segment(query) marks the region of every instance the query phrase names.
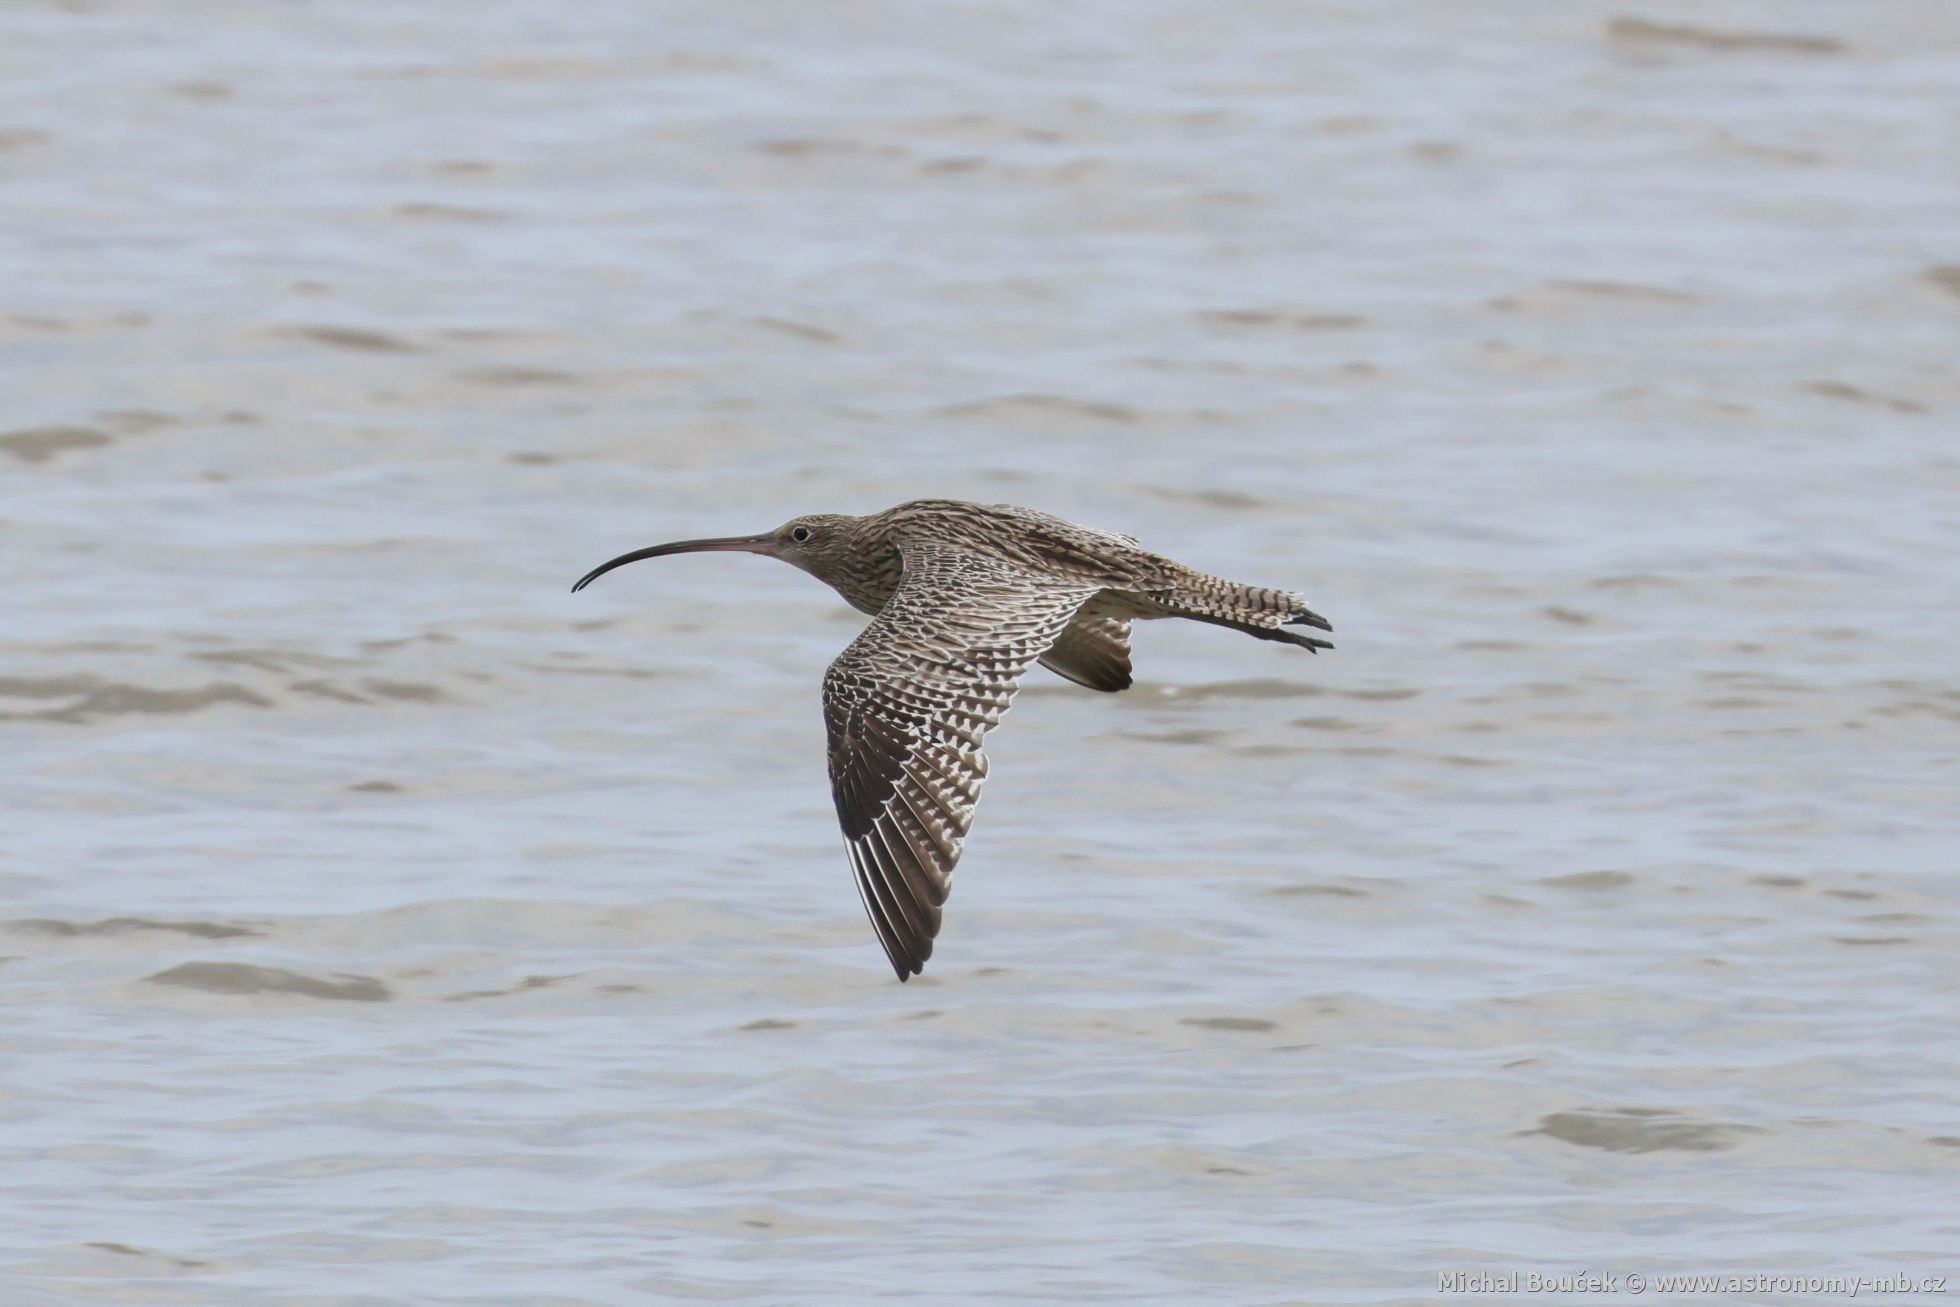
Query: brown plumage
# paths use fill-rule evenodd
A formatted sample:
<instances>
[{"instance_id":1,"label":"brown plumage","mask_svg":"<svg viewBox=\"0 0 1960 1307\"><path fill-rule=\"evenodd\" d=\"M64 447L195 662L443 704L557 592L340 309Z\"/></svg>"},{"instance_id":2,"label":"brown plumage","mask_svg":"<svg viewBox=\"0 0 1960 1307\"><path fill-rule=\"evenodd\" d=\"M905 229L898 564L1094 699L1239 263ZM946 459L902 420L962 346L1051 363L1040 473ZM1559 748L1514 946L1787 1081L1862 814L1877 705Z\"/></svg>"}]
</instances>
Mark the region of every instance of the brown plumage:
<instances>
[{"instance_id":1,"label":"brown plumage","mask_svg":"<svg viewBox=\"0 0 1960 1307\"><path fill-rule=\"evenodd\" d=\"M1227 582L1156 555L1129 538L1019 507L921 499L870 516L816 515L797 518L763 535L680 542L638 550L607 562L577 582L575 592L622 563L668 554L713 550L767 553L813 574L874 619L828 668L823 689L830 779L853 871L867 914L901 982L920 972L927 961L987 768L983 737L1005 714L1028 666L1036 661L1077 684L1113 693L1131 685L1130 638L1133 620L1186 617L1317 651L1332 644L1287 627L1333 628L1294 593Z\"/></svg>"}]
</instances>

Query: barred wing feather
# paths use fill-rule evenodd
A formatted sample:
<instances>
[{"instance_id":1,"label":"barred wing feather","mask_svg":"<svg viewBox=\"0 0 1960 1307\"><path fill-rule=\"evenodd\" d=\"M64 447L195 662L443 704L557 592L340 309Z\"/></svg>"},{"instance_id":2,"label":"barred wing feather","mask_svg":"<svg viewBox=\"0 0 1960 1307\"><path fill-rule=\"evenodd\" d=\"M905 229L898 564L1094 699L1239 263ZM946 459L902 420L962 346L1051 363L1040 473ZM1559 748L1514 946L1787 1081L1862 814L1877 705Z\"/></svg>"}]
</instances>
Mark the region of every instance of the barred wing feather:
<instances>
[{"instance_id":1,"label":"barred wing feather","mask_svg":"<svg viewBox=\"0 0 1960 1307\"><path fill-rule=\"evenodd\" d=\"M940 925L941 913L987 771L983 737L1006 713L1026 669L1053 644L1097 586L1037 575L1004 562L934 543L900 541L905 574L884 609L832 664L825 677L823 693L831 784L857 887L875 931L901 981L921 971Z\"/></svg>"}]
</instances>

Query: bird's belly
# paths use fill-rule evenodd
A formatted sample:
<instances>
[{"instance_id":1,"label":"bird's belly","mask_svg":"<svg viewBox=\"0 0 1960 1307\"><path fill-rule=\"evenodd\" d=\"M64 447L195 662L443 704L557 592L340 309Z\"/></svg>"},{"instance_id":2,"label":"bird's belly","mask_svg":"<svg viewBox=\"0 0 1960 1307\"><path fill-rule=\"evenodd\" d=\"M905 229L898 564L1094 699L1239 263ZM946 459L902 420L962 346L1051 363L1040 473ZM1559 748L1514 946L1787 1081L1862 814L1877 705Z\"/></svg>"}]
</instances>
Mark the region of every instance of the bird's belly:
<instances>
[{"instance_id":1,"label":"bird's belly","mask_svg":"<svg viewBox=\"0 0 1960 1307\"><path fill-rule=\"evenodd\" d=\"M1170 611L1139 591L1104 589L1085 602L1078 615L1088 617L1108 617L1127 620L1132 619L1147 620L1172 616Z\"/></svg>"}]
</instances>

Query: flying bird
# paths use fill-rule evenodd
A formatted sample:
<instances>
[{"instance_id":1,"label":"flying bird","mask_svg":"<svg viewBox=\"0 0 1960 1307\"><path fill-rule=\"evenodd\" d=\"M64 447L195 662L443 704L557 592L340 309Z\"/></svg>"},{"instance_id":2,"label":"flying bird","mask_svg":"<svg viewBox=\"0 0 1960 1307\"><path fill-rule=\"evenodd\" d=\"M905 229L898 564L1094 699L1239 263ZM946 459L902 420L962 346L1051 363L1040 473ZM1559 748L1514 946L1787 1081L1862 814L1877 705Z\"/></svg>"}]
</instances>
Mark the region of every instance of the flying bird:
<instances>
[{"instance_id":1,"label":"flying bird","mask_svg":"<svg viewBox=\"0 0 1960 1307\"><path fill-rule=\"evenodd\" d=\"M831 786L859 896L900 982L920 973L927 962L988 766L982 740L1006 712L1024 673L1033 662L1090 689L1115 693L1131 686L1130 631L1134 620L1185 617L1317 651L1332 643L1288 628L1333 628L1297 594L1208 576L1143 548L1136 540L1025 508L945 500L917 500L868 516L803 515L760 535L681 541L634 550L598 566L575 584L574 592L623 564L666 555L712 551L748 552L779 558L825 582L872 620L827 669L822 690Z\"/></svg>"}]
</instances>

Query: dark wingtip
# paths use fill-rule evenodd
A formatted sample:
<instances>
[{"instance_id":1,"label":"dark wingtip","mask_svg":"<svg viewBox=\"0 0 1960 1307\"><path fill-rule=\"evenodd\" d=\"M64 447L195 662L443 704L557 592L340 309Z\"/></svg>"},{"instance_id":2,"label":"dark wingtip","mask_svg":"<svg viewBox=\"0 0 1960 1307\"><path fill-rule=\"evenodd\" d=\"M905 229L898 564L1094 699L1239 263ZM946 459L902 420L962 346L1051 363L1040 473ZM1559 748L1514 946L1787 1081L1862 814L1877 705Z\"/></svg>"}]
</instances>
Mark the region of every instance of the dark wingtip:
<instances>
[{"instance_id":1,"label":"dark wingtip","mask_svg":"<svg viewBox=\"0 0 1960 1307\"><path fill-rule=\"evenodd\" d=\"M1334 628L1327 619L1307 609L1283 624L1290 625L1305 625L1332 632Z\"/></svg>"}]
</instances>

